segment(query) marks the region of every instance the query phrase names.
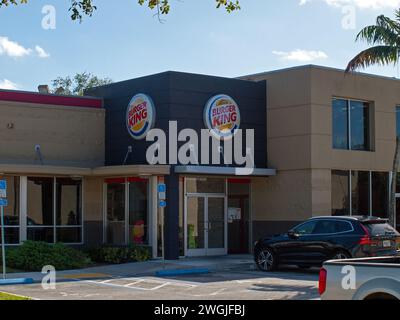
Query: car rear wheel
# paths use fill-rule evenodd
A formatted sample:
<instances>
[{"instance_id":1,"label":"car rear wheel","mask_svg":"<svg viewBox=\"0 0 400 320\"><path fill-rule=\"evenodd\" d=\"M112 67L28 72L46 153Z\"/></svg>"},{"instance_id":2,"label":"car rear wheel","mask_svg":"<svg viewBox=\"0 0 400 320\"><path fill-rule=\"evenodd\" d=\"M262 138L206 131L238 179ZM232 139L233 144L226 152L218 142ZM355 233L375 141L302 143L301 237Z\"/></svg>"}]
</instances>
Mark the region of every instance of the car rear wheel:
<instances>
[{"instance_id":1,"label":"car rear wheel","mask_svg":"<svg viewBox=\"0 0 400 320\"><path fill-rule=\"evenodd\" d=\"M334 260L344 260L349 259L352 257L349 254L343 251L337 251L332 257L331 259Z\"/></svg>"},{"instance_id":2,"label":"car rear wheel","mask_svg":"<svg viewBox=\"0 0 400 320\"><path fill-rule=\"evenodd\" d=\"M256 264L258 269L265 272L273 271L276 267L276 258L274 253L270 249L266 248L262 248L257 252L256 257Z\"/></svg>"}]
</instances>

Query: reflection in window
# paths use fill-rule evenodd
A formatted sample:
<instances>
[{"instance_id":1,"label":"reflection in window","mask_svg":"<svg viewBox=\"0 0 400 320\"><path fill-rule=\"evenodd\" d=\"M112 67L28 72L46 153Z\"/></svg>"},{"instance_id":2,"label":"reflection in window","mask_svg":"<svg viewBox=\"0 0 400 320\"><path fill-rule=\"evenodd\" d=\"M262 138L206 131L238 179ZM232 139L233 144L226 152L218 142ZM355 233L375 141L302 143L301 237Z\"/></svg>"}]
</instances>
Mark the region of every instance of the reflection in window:
<instances>
[{"instance_id":1,"label":"reflection in window","mask_svg":"<svg viewBox=\"0 0 400 320\"><path fill-rule=\"evenodd\" d=\"M333 216L342 216L350 214L349 205L349 171L332 171L332 213Z\"/></svg>"},{"instance_id":2,"label":"reflection in window","mask_svg":"<svg viewBox=\"0 0 400 320\"><path fill-rule=\"evenodd\" d=\"M56 178L56 222L57 226L56 233L56 242L73 243L80 243L82 240L81 232L82 216L81 207L82 187L82 183L81 179L61 178Z\"/></svg>"},{"instance_id":3,"label":"reflection in window","mask_svg":"<svg viewBox=\"0 0 400 320\"><path fill-rule=\"evenodd\" d=\"M369 215L369 205L370 201L369 192L369 178L370 172L353 171L351 172L352 178L351 180L352 184L352 215Z\"/></svg>"},{"instance_id":4,"label":"reflection in window","mask_svg":"<svg viewBox=\"0 0 400 320\"><path fill-rule=\"evenodd\" d=\"M358 101L353 101L342 99L333 99L332 104L332 126L333 130L332 134L333 138L333 148L337 149L366 151L370 149L370 107L369 103Z\"/></svg>"},{"instance_id":5,"label":"reflection in window","mask_svg":"<svg viewBox=\"0 0 400 320\"><path fill-rule=\"evenodd\" d=\"M294 231L296 234L303 235L308 235L313 233L316 226L317 221L309 221L295 228Z\"/></svg>"},{"instance_id":6,"label":"reflection in window","mask_svg":"<svg viewBox=\"0 0 400 320\"><path fill-rule=\"evenodd\" d=\"M19 206L20 196L20 181L19 177L15 176L7 176L2 178L2 180L6 180L7 184L7 194L8 206L4 207L4 214L5 236L5 244L17 244L21 241L19 240L20 228L20 210Z\"/></svg>"},{"instance_id":7,"label":"reflection in window","mask_svg":"<svg viewBox=\"0 0 400 320\"><path fill-rule=\"evenodd\" d=\"M186 192L189 193L215 193L224 194L225 192L225 179L211 178L187 178L186 181Z\"/></svg>"},{"instance_id":8,"label":"reflection in window","mask_svg":"<svg viewBox=\"0 0 400 320\"><path fill-rule=\"evenodd\" d=\"M372 174L372 215L383 218L387 218L388 216L389 184L389 180L388 173L374 172Z\"/></svg>"},{"instance_id":9,"label":"reflection in window","mask_svg":"<svg viewBox=\"0 0 400 320\"><path fill-rule=\"evenodd\" d=\"M351 110L350 114L351 124L351 150L369 150L369 104L364 102L354 101L350 101Z\"/></svg>"},{"instance_id":10,"label":"reflection in window","mask_svg":"<svg viewBox=\"0 0 400 320\"><path fill-rule=\"evenodd\" d=\"M54 180L53 178L37 177L28 177L27 188L27 239L30 240L35 241L54 242L54 225L53 202L53 184Z\"/></svg>"},{"instance_id":11,"label":"reflection in window","mask_svg":"<svg viewBox=\"0 0 400 320\"><path fill-rule=\"evenodd\" d=\"M148 180L141 180L137 179L137 181L133 181L129 183L129 240L131 243L140 245L144 244L148 244Z\"/></svg>"},{"instance_id":12,"label":"reflection in window","mask_svg":"<svg viewBox=\"0 0 400 320\"><path fill-rule=\"evenodd\" d=\"M107 233L106 240L108 244L119 245L124 245L126 240L125 237L125 183L109 183L107 186Z\"/></svg>"},{"instance_id":13,"label":"reflection in window","mask_svg":"<svg viewBox=\"0 0 400 320\"><path fill-rule=\"evenodd\" d=\"M397 138L400 138L400 106L399 106L397 107L396 108L396 123L397 127L396 125L397 131L396 129L397 134Z\"/></svg>"},{"instance_id":14,"label":"reflection in window","mask_svg":"<svg viewBox=\"0 0 400 320\"><path fill-rule=\"evenodd\" d=\"M28 177L27 182L27 239L34 241L42 241L51 243L55 242L78 243L82 243L82 214L81 210L82 200L82 183L81 179L42 177Z\"/></svg>"},{"instance_id":15,"label":"reflection in window","mask_svg":"<svg viewBox=\"0 0 400 320\"><path fill-rule=\"evenodd\" d=\"M335 99L333 101L333 147L336 149L349 149L348 138L348 105L347 100Z\"/></svg>"}]
</instances>

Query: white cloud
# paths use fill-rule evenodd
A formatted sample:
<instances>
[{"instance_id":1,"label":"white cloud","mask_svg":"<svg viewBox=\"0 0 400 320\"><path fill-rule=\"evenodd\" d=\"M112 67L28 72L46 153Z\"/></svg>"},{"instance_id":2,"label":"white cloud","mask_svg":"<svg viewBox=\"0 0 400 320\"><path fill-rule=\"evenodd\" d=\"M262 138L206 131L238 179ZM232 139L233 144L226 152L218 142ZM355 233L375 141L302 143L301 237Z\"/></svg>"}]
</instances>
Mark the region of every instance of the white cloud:
<instances>
[{"instance_id":1,"label":"white cloud","mask_svg":"<svg viewBox=\"0 0 400 320\"><path fill-rule=\"evenodd\" d=\"M15 83L7 79L3 79L5 80L0 80L0 89L12 90L16 90L19 89L19 86Z\"/></svg>"},{"instance_id":2,"label":"white cloud","mask_svg":"<svg viewBox=\"0 0 400 320\"><path fill-rule=\"evenodd\" d=\"M49 58L50 56L50 54L46 52L43 48L37 45L35 47L36 54L37 53L40 58Z\"/></svg>"},{"instance_id":3,"label":"white cloud","mask_svg":"<svg viewBox=\"0 0 400 320\"><path fill-rule=\"evenodd\" d=\"M284 60L302 62L309 62L320 59L326 59L329 57L328 56L325 52L321 51L317 51L311 50L310 51L298 49L289 52L277 51L273 51L272 53L277 56L278 56Z\"/></svg>"},{"instance_id":4,"label":"white cloud","mask_svg":"<svg viewBox=\"0 0 400 320\"><path fill-rule=\"evenodd\" d=\"M5 55L10 57L17 58L23 57L31 55L31 54L34 51L30 48L26 48L20 44L16 42L11 40L7 37L0 36L0 55ZM36 45L34 49L38 57L42 58L46 58L50 57L50 54L44 49L38 45Z\"/></svg>"},{"instance_id":5,"label":"white cloud","mask_svg":"<svg viewBox=\"0 0 400 320\"><path fill-rule=\"evenodd\" d=\"M400 0L321 0L331 6L340 7L347 5L353 5L359 8L366 9L377 9L392 8L396 8L400 7ZM305 5L305 4L317 0L300 0L299 4L301 5Z\"/></svg>"},{"instance_id":6,"label":"white cloud","mask_svg":"<svg viewBox=\"0 0 400 320\"><path fill-rule=\"evenodd\" d=\"M26 48L16 42L10 40L6 37L0 37L0 55L4 54L11 57L21 57L26 56L30 54L32 50L28 48Z\"/></svg>"}]
</instances>

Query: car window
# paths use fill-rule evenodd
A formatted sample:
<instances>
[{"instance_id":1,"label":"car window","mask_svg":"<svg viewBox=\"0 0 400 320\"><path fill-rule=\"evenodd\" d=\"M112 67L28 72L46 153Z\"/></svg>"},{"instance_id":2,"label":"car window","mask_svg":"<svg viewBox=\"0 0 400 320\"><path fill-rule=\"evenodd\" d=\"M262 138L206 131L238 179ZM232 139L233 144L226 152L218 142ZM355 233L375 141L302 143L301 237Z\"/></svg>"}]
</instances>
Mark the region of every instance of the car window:
<instances>
[{"instance_id":1,"label":"car window","mask_svg":"<svg viewBox=\"0 0 400 320\"><path fill-rule=\"evenodd\" d=\"M368 229L372 236L390 235L397 234L396 230L388 224L386 223L378 223L368 224L364 224L367 229Z\"/></svg>"},{"instance_id":2,"label":"car window","mask_svg":"<svg viewBox=\"0 0 400 320\"><path fill-rule=\"evenodd\" d=\"M335 221L335 227L336 233L340 233L352 231L353 229L352 225L348 222L344 221Z\"/></svg>"},{"instance_id":3,"label":"car window","mask_svg":"<svg viewBox=\"0 0 400 320\"><path fill-rule=\"evenodd\" d=\"M293 230L294 232L300 235L303 235L312 234L314 229L316 225L316 221L309 221L297 227Z\"/></svg>"},{"instance_id":4,"label":"car window","mask_svg":"<svg viewBox=\"0 0 400 320\"><path fill-rule=\"evenodd\" d=\"M335 221L325 220L319 220L316 225L313 231L313 234L332 234L336 232L336 226Z\"/></svg>"}]
</instances>

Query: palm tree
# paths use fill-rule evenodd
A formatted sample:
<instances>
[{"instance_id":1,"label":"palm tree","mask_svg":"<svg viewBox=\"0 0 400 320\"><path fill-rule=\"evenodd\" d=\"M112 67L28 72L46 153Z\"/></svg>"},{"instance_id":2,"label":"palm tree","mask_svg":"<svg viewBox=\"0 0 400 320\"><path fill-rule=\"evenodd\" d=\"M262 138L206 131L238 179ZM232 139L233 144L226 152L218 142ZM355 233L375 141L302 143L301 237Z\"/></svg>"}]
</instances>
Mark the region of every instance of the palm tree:
<instances>
[{"instance_id":1,"label":"palm tree","mask_svg":"<svg viewBox=\"0 0 400 320\"><path fill-rule=\"evenodd\" d=\"M395 18L394 20L383 15L378 16L375 25L368 26L362 29L357 36L356 41L365 40L371 47L361 52L350 61L346 69L346 73L354 71L368 67L372 65L395 65L399 63L400 43L400 9L395 11ZM397 178L399 170L400 160L400 140L397 136L397 140L393 164L392 177L390 190L389 219L392 225L395 225L396 203L396 194Z\"/></svg>"}]
</instances>

